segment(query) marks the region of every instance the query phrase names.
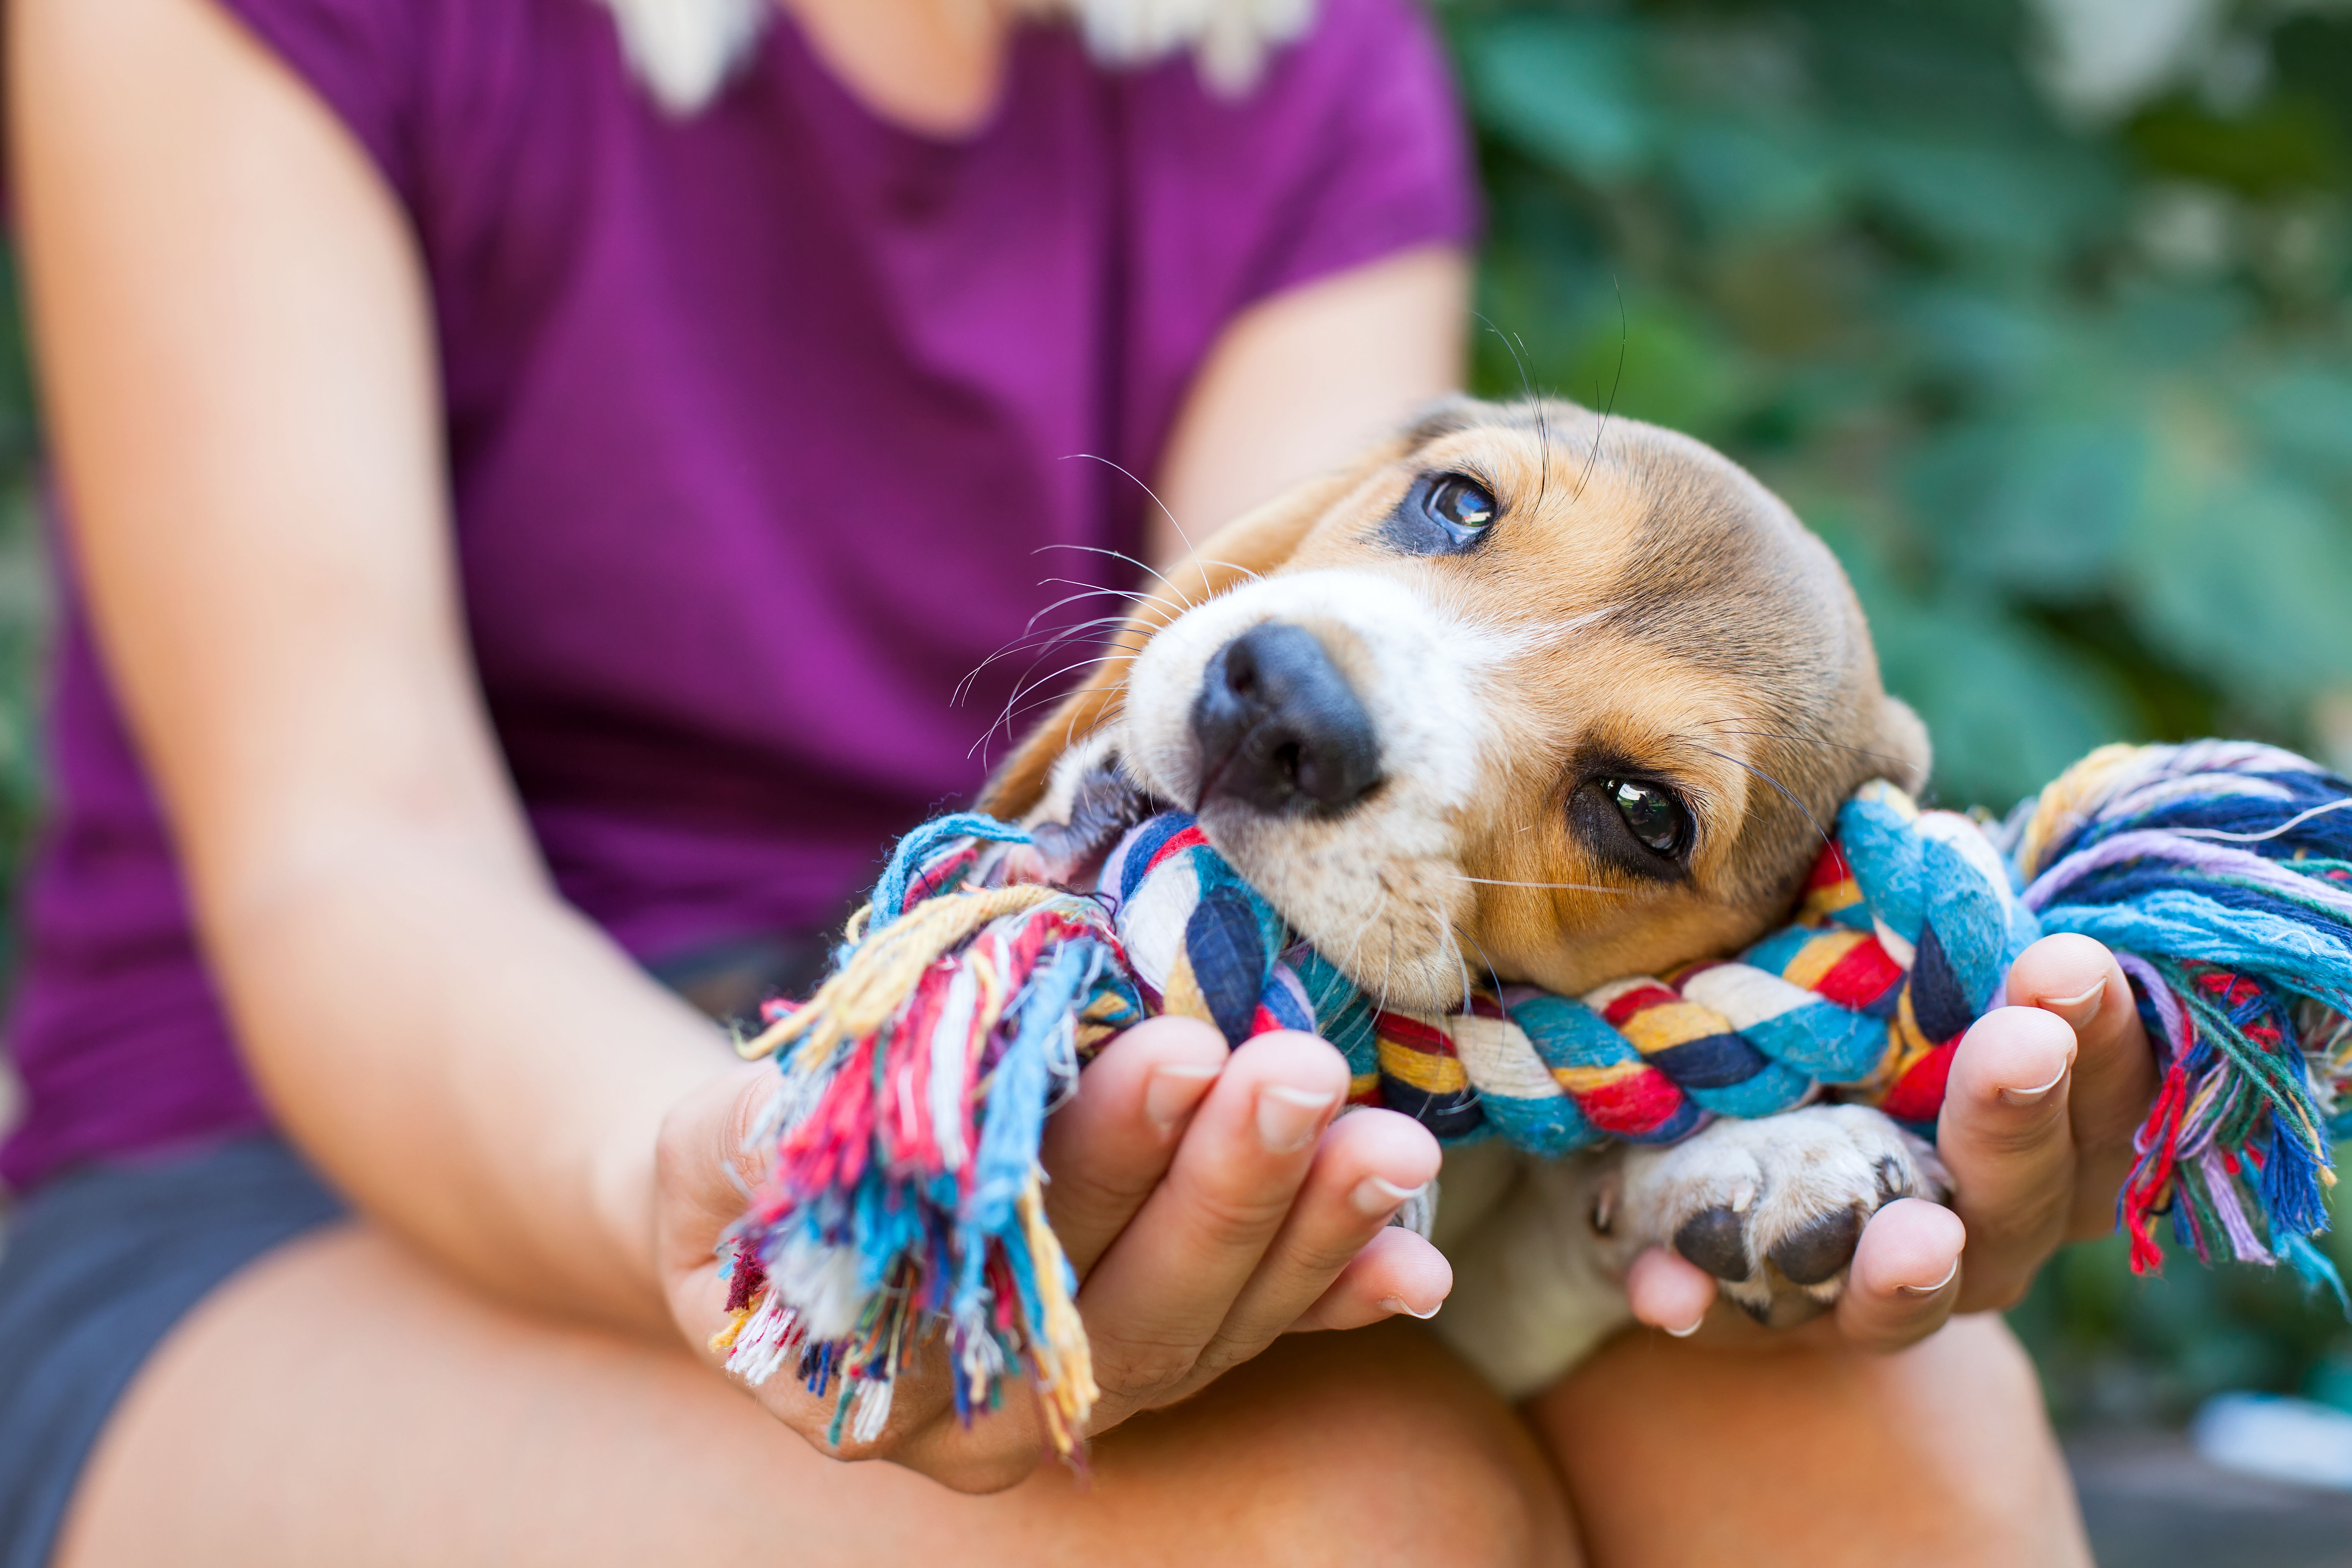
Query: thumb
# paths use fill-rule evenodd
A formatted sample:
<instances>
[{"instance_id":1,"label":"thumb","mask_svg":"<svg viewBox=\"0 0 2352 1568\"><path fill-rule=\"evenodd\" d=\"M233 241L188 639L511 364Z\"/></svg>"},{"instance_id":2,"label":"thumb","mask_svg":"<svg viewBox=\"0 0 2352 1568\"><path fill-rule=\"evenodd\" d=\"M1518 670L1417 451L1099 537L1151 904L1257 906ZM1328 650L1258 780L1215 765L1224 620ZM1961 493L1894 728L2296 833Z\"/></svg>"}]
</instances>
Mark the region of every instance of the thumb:
<instances>
[{"instance_id":1,"label":"thumb","mask_svg":"<svg viewBox=\"0 0 2352 1568\"><path fill-rule=\"evenodd\" d=\"M685 1272L709 1262L721 1233L745 1213L754 1184L766 1174L767 1151L750 1147L750 1135L776 1085L777 1070L772 1063L733 1064L696 1088L672 1108L662 1122L656 1154L656 1211L665 1268Z\"/></svg>"}]
</instances>

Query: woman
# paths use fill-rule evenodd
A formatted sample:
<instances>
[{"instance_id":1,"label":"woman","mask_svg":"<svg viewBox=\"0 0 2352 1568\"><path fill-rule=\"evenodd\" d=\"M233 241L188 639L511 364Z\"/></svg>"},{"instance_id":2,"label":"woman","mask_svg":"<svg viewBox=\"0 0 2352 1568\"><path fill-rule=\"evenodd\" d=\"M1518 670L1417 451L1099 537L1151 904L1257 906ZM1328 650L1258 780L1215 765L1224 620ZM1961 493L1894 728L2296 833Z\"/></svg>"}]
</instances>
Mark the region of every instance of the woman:
<instances>
[{"instance_id":1,"label":"woman","mask_svg":"<svg viewBox=\"0 0 2352 1568\"><path fill-rule=\"evenodd\" d=\"M2147 1060L2110 960L2086 944L2044 944L2011 981L2025 1007L1982 1025L1958 1063L1944 1144L1972 1201L1969 1270L1943 1211L1896 1205L1870 1226L1837 1327L1761 1352L1628 1341L1515 1415L1408 1325L1311 1336L1437 1308L1444 1260L1384 1219L1438 1163L1425 1131L1381 1112L1333 1121L1342 1065L1321 1041L1276 1036L1235 1051L1181 1019L1139 1028L1109 1049L1050 1139L1056 1225L1079 1258L1102 1384L1091 1490L1036 1464L1035 1432L1020 1404L968 1429L914 1388L858 1468L821 1454L826 1408L790 1387L749 1398L695 1355L749 1086L713 1028L647 971L720 1008L796 973L892 831L977 783L968 752L1009 687L957 713L946 696L1091 550L1173 547L1115 465L1153 476L1175 520L1198 531L1348 450L1458 376L1471 196L1442 68L1403 0L1331 0L1296 43L1218 56L1245 94L1222 94L1180 58L1122 74L999 0L804 0L730 6L715 49L675 48L684 1L504 0L15 0L8 57L16 195L68 534L68 599L51 719L58 801L29 894L30 953L14 1041L32 1107L7 1155L22 1204L0 1277L0 1426L6 1562L668 1562L775 1552L820 1562L1310 1559L1676 1562L1780 1547L1809 1561L2081 1562L2080 1534L2022 1358L1988 1320L1877 1356L2018 1287L2073 1219L2104 1203ZM1707 1309L1706 1277L1655 1255L1633 1282L1644 1320L1687 1333ZM1807 1486L1757 1456L1804 1452Z\"/></svg>"}]
</instances>

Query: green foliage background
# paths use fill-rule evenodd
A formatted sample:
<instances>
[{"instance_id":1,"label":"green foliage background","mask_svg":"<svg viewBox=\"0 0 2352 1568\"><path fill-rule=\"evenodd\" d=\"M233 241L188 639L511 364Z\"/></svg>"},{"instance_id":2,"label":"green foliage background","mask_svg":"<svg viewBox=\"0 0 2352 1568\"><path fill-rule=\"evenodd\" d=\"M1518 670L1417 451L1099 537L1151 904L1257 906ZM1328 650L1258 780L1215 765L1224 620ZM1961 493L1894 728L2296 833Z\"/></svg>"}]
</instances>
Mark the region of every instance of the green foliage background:
<instances>
[{"instance_id":1,"label":"green foliage background","mask_svg":"<svg viewBox=\"0 0 2352 1568\"><path fill-rule=\"evenodd\" d=\"M2266 3L2223 7L2179 69L2096 120L2055 107L2046 17L2010 0L1455 0L1443 9L1472 102L1492 210L1477 381L1497 395L1532 385L1698 434L1749 465L1837 548L1868 607L1891 687L1920 709L1939 750L1933 790L1948 804L2004 807L2100 742L2226 732L2269 738L2352 763L2352 7ZM2112 1242L2068 1254L2018 1313L2064 1416L2168 1417L2221 1386L2337 1386L2329 1352L2348 1337L2334 1307L2306 1307L2290 1281L2175 1262L2161 1284L2134 1281Z\"/></svg>"}]
</instances>

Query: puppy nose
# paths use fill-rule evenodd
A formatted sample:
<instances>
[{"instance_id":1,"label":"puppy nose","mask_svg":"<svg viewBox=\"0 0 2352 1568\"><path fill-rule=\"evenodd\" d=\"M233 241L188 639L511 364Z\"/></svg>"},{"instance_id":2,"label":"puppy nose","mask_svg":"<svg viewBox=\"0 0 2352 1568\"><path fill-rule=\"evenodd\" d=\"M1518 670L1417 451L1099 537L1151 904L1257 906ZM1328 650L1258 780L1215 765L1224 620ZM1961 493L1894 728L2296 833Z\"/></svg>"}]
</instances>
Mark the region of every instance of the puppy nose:
<instances>
[{"instance_id":1,"label":"puppy nose","mask_svg":"<svg viewBox=\"0 0 2352 1568\"><path fill-rule=\"evenodd\" d=\"M1331 662L1319 639L1300 626L1271 622L1229 641L1209 662L1190 721L1202 759L1202 805L1213 797L1231 798L1266 813L1294 808L1337 812L1360 801L1379 781L1379 747L1370 719L1355 691Z\"/></svg>"}]
</instances>

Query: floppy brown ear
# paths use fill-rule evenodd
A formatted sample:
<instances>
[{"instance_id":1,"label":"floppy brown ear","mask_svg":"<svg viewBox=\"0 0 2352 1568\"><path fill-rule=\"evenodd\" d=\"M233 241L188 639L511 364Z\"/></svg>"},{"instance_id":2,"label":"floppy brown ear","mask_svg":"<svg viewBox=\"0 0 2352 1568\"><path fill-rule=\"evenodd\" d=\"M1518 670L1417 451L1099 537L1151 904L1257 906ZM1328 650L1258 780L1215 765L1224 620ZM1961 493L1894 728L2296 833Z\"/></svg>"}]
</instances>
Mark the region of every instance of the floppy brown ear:
<instances>
[{"instance_id":1,"label":"floppy brown ear","mask_svg":"<svg viewBox=\"0 0 2352 1568\"><path fill-rule=\"evenodd\" d=\"M1280 565L1327 512L1374 469L1397 457L1407 444L1401 439L1384 443L1353 466L1310 479L1238 518L1204 540L1181 565L1170 568L1162 593L1139 601L1114 640L1113 656L1097 666L1090 679L1034 728L992 775L980 798L979 808L1003 820L1017 820L1034 807L1045 793L1052 769L1062 755L1115 716L1129 664L1147 639L1192 604L1202 603L1251 576L1267 574Z\"/></svg>"}]
</instances>

